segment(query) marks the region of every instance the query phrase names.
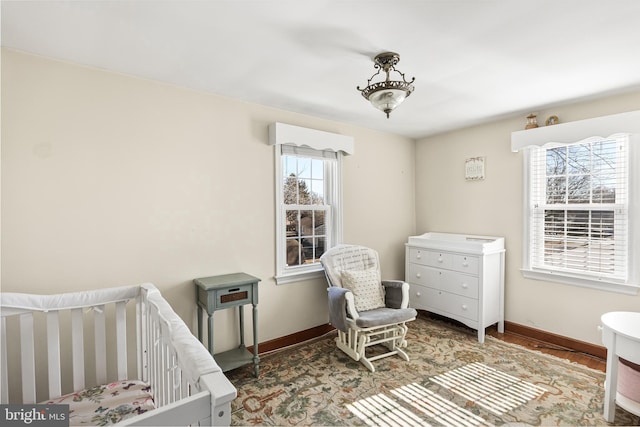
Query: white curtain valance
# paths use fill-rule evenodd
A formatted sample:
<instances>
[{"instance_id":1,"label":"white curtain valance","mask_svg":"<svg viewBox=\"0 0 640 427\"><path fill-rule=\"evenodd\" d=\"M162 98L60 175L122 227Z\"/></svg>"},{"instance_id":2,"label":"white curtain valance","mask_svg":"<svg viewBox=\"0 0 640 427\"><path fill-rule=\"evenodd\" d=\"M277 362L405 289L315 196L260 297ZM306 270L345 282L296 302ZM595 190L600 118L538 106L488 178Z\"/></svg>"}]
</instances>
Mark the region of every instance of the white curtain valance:
<instances>
[{"instance_id":1,"label":"white curtain valance","mask_svg":"<svg viewBox=\"0 0 640 427\"><path fill-rule=\"evenodd\" d=\"M305 147L309 147L316 150L327 151L342 152L349 155L354 153L354 138L349 136L342 135L328 132L276 122L269 125L269 145L291 145Z\"/></svg>"},{"instance_id":2,"label":"white curtain valance","mask_svg":"<svg viewBox=\"0 0 640 427\"><path fill-rule=\"evenodd\" d=\"M553 125L513 132L511 133L511 152L517 152L524 148L532 146L543 146L550 143L564 144L576 142L595 137L605 138L613 135L622 133L627 134L640 134L640 110L617 114Z\"/></svg>"}]
</instances>

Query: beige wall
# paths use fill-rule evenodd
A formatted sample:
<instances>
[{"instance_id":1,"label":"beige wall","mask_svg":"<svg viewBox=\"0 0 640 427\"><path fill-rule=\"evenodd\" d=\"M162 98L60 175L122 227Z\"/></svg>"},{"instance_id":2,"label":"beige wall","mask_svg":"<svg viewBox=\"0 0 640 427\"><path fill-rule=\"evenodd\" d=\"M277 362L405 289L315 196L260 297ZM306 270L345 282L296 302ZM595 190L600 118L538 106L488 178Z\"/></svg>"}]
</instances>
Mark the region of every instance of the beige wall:
<instances>
[{"instance_id":1,"label":"beige wall","mask_svg":"<svg viewBox=\"0 0 640 427\"><path fill-rule=\"evenodd\" d=\"M526 113L521 118L498 121L420 140L416 148L416 219L417 233L436 231L504 236L507 248L505 305L506 319L512 322L601 345L600 335L597 329L600 317L604 312L621 310L638 311L640 296L631 296L559 284L524 279L521 274L522 216L522 154L510 152L510 133L524 128ZM556 114L562 122L566 122L639 109L640 103L640 90L638 92L538 111L539 123L544 124L545 118ZM464 162L466 158L486 156L486 179L482 181L464 181ZM640 167L637 163L632 168Z\"/></svg>"},{"instance_id":2,"label":"beige wall","mask_svg":"<svg viewBox=\"0 0 640 427\"><path fill-rule=\"evenodd\" d=\"M344 161L345 242L366 244L380 251L385 279L403 277L403 243L415 230L414 183L414 140L251 104L163 84L46 59L2 49L2 291L52 293L148 282L155 283L189 325L195 326L194 278L242 271L260 277L259 339L263 342L328 322L325 280L275 286L274 279L274 148L267 145L269 123L276 121L354 136L357 153ZM231 310L215 313L216 351L235 346L235 317Z\"/></svg>"},{"instance_id":3,"label":"beige wall","mask_svg":"<svg viewBox=\"0 0 640 427\"><path fill-rule=\"evenodd\" d=\"M2 290L47 293L82 290L150 281L156 284L190 325L195 325L193 278L242 271L261 277L259 314L261 342L327 323L325 280L276 286L274 282L274 148L267 145L267 124L276 121L354 136L357 154L344 160L345 242L369 245L380 251L384 278L402 278L404 273L404 243L408 235L432 231L500 235L507 239L506 320L598 344L601 340L596 329L601 313L613 310L637 310L639 297L523 279L520 272L521 246L522 166L520 154L510 152L510 133L524 128L524 116L423 139L415 143L409 139L158 83L2 50L2 246ZM538 112L541 120L554 113L563 122L638 109L640 92ZM217 350L235 346L234 312L229 310L215 314ZM464 181L464 159L486 156L486 180L478 182Z\"/></svg>"}]
</instances>

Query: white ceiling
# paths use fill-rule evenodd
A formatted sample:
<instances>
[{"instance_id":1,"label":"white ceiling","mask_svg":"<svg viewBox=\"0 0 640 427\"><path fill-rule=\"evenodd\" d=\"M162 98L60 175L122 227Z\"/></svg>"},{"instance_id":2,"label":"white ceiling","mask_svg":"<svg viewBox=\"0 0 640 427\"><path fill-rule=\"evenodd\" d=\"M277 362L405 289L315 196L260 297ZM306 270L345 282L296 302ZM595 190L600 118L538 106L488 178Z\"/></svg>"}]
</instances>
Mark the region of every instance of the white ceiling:
<instances>
[{"instance_id":1,"label":"white ceiling","mask_svg":"<svg viewBox=\"0 0 640 427\"><path fill-rule=\"evenodd\" d=\"M537 110L569 102L640 88L640 1L636 0L265 0L231 0L13 1L1 0L1 41L3 46L49 57L155 80L283 109L416 138L505 117L523 116ZM414 93L392 113L390 119L367 103L357 90L374 72L372 57L385 50L400 53L399 70L416 79Z\"/></svg>"}]
</instances>

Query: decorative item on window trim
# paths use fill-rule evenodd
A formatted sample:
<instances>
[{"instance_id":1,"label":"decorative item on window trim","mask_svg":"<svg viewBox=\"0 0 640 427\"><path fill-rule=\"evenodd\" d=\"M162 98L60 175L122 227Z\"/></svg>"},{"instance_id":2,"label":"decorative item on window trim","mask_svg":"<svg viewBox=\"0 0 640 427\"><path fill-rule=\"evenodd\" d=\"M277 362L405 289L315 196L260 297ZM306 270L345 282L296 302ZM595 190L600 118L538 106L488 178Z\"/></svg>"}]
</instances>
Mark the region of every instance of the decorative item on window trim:
<instances>
[{"instance_id":1,"label":"decorative item on window trim","mask_svg":"<svg viewBox=\"0 0 640 427\"><path fill-rule=\"evenodd\" d=\"M554 125L559 123L559 120L557 116L553 115L547 118L545 122L545 125L548 126Z\"/></svg>"},{"instance_id":2,"label":"decorative item on window trim","mask_svg":"<svg viewBox=\"0 0 640 427\"><path fill-rule=\"evenodd\" d=\"M527 116L527 122L525 128L526 129L538 128L537 120L537 116L533 113Z\"/></svg>"}]
</instances>

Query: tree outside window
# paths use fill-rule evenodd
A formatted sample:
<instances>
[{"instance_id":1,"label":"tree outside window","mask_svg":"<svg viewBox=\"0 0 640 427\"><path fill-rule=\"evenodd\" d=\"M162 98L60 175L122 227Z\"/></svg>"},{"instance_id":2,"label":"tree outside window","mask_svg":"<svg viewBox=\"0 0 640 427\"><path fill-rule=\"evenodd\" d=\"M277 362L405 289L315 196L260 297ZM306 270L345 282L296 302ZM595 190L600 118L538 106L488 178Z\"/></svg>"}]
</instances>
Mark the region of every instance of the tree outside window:
<instances>
[{"instance_id":1,"label":"tree outside window","mask_svg":"<svg viewBox=\"0 0 640 427\"><path fill-rule=\"evenodd\" d=\"M325 201L325 186L324 161L320 159L314 159L295 156L283 156L283 199L285 207L285 213L284 217L286 233L286 267L293 267L318 263L320 256L324 253L327 239L327 212L329 208Z\"/></svg>"}]
</instances>

